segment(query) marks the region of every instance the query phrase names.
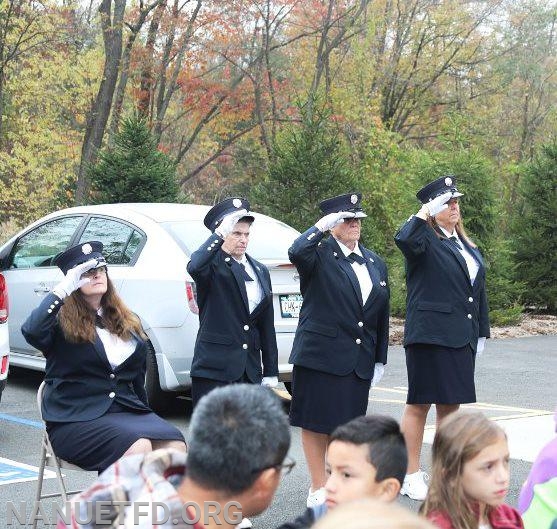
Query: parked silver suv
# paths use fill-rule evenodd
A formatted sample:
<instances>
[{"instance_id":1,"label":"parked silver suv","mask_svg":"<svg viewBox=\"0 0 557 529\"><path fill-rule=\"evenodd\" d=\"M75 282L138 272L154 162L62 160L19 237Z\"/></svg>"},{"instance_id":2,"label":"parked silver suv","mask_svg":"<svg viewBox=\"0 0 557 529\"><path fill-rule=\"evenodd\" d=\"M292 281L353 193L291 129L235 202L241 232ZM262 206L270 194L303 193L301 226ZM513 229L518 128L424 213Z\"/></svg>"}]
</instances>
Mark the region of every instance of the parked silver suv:
<instances>
[{"instance_id":1,"label":"parked silver suv","mask_svg":"<svg viewBox=\"0 0 557 529\"><path fill-rule=\"evenodd\" d=\"M11 301L9 327L12 365L44 370L44 356L27 344L20 331L20 326L40 300L62 277L61 271L51 263L53 257L70 246L88 240L102 241L111 279L128 306L139 315L150 341L146 386L151 405L158 410L162 410L177 391L186 392L191 384L189 373L198 326L195 284L185 270L189 256L210 235L202 221L210 206L177 204L138 203L85 206L66 209L50 214L31 224L0 247L0 267L9 289ZM297 272L287 257L287 250L299 232L279 221L260 214L255 214L247 252L270 269L274 295L275 324L279 353L280 379L288 384L291 374L291 366L288 361L301 303Z\"/></svg>"}]
</instances>

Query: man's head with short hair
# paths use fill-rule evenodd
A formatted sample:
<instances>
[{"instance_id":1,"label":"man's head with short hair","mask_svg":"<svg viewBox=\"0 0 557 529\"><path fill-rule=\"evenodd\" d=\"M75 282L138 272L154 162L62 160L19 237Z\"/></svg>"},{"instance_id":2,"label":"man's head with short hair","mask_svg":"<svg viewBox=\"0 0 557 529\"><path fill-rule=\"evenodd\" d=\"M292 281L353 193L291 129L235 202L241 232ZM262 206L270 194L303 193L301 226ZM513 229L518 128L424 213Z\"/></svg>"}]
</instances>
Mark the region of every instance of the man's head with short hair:
<instances>
[{"instance_id":1,"label":"man's head with short hair","mask_svg":"<svg viewBox=\"0 0 557 529\"><path fill-rule=\"evenodd\" d=\"M238 260L242 260L247 250L252 222L253 222L252 217L242 217L235 225L230 234L227 235L222 246L223 251L231 255Z\"/></svg>"},{"instance_id":2,"label":"man's head with short hair","mask_svg":"<svg viewBox=\"0 0 557 529\"><path fill-rule=\"evenodd\" d=\"M332 508L341 503L371 496L389 502L396 499L405 476L407 467L407 450L399 424L391 417L380 415L370 415L356 418L337 428L331 435L327 453L327 470L329 477L325 488L327 492L327 505Z\"/></svg>"},{"instance_id":3,"label":"man's head with short hair","mask_svg":"<svg viewBox=\"0 0 557 529\"><path fill-rule=\"evenodd\" d=\"M222 496L233 497L244 495L254 498L258 496L257 492L266 489L259 495L261 500L244 509L244 516L257 514L268 506L278 485L282 465L290 445L290 433L288 419L277 396L269 388L248 384L235 384L213 390L199 401L192 416L189 432L186 478L194 483L196 487L215 492Z\"/></svg>"}]
</instances>

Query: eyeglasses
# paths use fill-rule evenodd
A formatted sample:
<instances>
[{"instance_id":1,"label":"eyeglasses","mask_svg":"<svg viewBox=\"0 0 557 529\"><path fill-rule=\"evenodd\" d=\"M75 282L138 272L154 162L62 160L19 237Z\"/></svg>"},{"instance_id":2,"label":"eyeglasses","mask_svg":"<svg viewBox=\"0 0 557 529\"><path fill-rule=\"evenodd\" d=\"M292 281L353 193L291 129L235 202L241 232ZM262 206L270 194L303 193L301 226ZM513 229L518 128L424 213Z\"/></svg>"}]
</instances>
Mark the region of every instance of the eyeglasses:
<instances>
[{"instance_id":1,"label":"eyeglasses","mask_svg":"<svg viewBox=\"0 0 557 529\"><path fill-rule=\"evenodd\" d=\"M275 468L278 470L282 471L282 475L285 476L289 474L296 465L296 461L291 458L287 456L282 464L273 465L269 465L264 467L252 470L251 472L255 474L267 469L271 468Z\"/></svg>"},{"instance_id":2,"label":"eyeglasses","mask_svg":"<svg viewBox=\"0 0 557 529\"><path fill-rule=\"evenodd\" d=\"M106 275L107 273L107 269L106 265L101 267L95 268L87 271L81 274L81 278L92 278L96 276L98 274L102 275Z\"/></svg>"}]
</instances>

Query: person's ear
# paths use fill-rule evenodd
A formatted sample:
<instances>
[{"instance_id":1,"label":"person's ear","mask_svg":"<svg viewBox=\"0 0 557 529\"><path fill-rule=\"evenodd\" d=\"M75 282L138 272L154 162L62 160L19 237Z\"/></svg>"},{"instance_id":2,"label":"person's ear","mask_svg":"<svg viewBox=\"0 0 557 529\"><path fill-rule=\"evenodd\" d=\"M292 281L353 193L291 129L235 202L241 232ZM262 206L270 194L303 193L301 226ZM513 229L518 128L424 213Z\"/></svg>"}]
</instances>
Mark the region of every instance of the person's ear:
<instances>
[{"instance_id":1,"label":"person's ear","mask_svg":"<svg viewBox=\"0 0 557 529\"><path fill-rule=\"evenodd\" d=\"M393 477L383 479L380 483L378 499L387 503L394 502L398 497L401 487L399 480Z\"/></svg>"},{"instance_id":2,"label":"person's ear","mask_svg":"<svg viewBox=\"0 0 557 529\"><path fill-rule=\"evenodd\" d=\"M251 488L253 496L266 499L270 502L278 486L280 481L281 469L276 467L272 467L266 469L261 472Z\"/></svg>"}]
</instances>

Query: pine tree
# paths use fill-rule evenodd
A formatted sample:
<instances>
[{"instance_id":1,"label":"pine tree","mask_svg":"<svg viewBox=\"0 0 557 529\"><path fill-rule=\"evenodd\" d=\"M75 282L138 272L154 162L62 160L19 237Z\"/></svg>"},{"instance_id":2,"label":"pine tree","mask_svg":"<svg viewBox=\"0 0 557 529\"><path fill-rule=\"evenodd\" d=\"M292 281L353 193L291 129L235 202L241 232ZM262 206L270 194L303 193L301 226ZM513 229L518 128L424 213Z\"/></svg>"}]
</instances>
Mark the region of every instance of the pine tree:
<instances>
[{"instance_id":1,"label":"pine tree","mask_svg":"<svg viewBox=\"0 0 557 529\"><path fill-rule=\"evenodd\" d=\"M518 278L524 282L526 286L524 297L525 302L554 311L557 309L557 268L556 264L557 248L557 179L557 143L544 145L535 160L526 166L520 182L519 202L516 206L517 214L513 224L513 238Z\"/></svg>"},{"instance_id":2,"label":"pine tree","mask_svg":"<svg viewBox=\"0 0 557 529\"><path fill-rule=\"evenodd\" d=\"M116 135L114 147L102 150L99 154L97 163L89 168L88 175L91 185L90 198L90 203L147 202L176 202L180 190L175 175L175 165L166 154L159 151L149 129L144 121L134 116L123 120L121 131Z\"/></svg>"},{"instance_id":3,"label":"pine tree","mask_svg":"<svg viewBox=\"0 0 557 529\"><path fill-rule=\"evenodd\" d=\"M303 232L321 216L317 206L322 199L355 190L355 179L352 175L339 133L330 119L330 112L320 105L299 105L301 124L293 125L284 132L274 145L273 158L264 181L254 187L250 195L254 208L280 219Z\"/></svg>"}]
</instances>

